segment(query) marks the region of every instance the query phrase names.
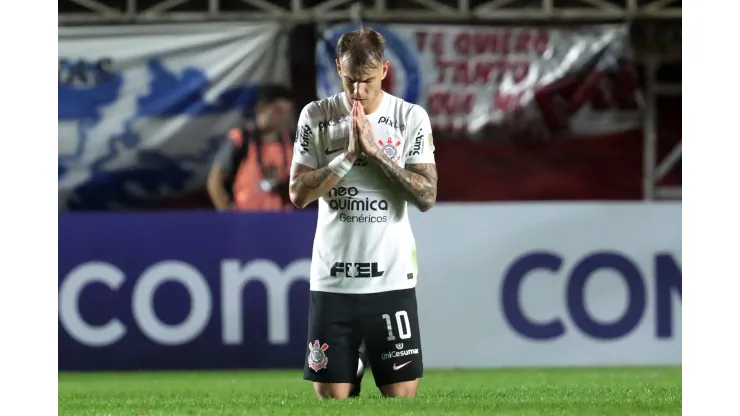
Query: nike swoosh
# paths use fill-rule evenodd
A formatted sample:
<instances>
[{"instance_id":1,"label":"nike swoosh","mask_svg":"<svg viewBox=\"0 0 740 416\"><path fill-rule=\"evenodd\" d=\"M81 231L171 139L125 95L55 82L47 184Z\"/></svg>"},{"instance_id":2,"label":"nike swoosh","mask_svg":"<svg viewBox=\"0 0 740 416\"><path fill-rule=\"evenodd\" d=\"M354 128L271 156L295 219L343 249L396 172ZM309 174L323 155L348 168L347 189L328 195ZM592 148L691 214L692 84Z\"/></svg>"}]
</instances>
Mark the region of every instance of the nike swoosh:
<instances>
[{"instance_id":1,"label":"nike swoosh","mask_svg":"<svg viewBox=\"0 0 740 416\"><path fill-rule=\"evenodd\" d=\"M396 365L394 362L392 369L393 367L393 370L398 370L406 366L412 362L413 361L409 361L400 365Z\"/></svg>"},{"instance_id":2,"label":"nike swoosh","mask_svg":"<svg viewBox=\"0 0 740 416\"><path fill-rule=\"evenodd\" d=\"M338 152L343 150L343 147L342 147L335 149L331 150L328 148L325 149L325 154L328 155Z\"/></svg>"}]
</instances>

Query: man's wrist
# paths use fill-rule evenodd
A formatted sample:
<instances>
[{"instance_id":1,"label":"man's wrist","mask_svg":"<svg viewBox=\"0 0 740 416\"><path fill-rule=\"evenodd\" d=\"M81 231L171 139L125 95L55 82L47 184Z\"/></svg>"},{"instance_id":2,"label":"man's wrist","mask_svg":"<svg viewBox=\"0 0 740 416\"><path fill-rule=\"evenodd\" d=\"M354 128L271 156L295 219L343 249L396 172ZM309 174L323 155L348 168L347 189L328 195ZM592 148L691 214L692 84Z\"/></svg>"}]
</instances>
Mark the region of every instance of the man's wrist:
<instances>
[{"instance_id":1,"label":"man's wrist","mask_svg":"<svg viewBox=\"0 0 740 416\"><path fill-rule=\"evenodd\" d=\"M340 155L341 156L336 157L328 163L328 169L336 175L341 178L345 176L349 172L353 166L354 162L350 161L345 152Z\"/></svg>"},{"instance_id":2,"label":"man's wrist","mask_svg":"<svg viewBox=\"0 0 740 416\"><path fill-rule=\"evenodd\" d=\"M349 161L353 163L356 161L357 157L357 155L355 154L351 154L347 152L344 152L344 158Z\"/></svg>"},{"instance_id":3,"label":"man's wrist","mask_svg":"<svg viewBox=\"0 0 740 416\"><path fill-rule=\"evenodd\" d=\"M384 157L385 153L384 153L382 148L378 146L377 145L370 153L372 154L368 155L368 156L375 160L378 160Z\"/></svg>"}]
</instances>

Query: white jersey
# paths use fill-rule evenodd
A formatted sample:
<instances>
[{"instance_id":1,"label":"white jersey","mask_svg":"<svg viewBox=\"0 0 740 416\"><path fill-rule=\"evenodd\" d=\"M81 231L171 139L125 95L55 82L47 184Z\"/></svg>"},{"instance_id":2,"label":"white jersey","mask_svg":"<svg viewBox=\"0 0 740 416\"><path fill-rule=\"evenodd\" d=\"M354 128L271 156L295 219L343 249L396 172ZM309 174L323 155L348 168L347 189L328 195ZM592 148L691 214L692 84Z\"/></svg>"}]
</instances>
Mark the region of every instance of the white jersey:
<instances>
[{"instance_id":1,"label":"white jersey","mask_svg":"<svg viewBox=\"0 0 740 416\"><path fill-rule=\"evenodd\" d=\"M361 155L347 175L327 194L320 198L317 225L313 248L310 276L310 290L341 293L373 293L412 288L416 285L418 269L416 257L416 246L408 218L407 203L397 187L389 181L380 168ZM411 164L435 163L430 121L425 109L384 92L379 109L367 116L373 128L374 135L385 154L401 167ZM304 106L300 116L294 148L293 162L317 169L327 166L332 159L342 154L348 141L351 110L344 92Z\"/></svg>"}]
</instances>

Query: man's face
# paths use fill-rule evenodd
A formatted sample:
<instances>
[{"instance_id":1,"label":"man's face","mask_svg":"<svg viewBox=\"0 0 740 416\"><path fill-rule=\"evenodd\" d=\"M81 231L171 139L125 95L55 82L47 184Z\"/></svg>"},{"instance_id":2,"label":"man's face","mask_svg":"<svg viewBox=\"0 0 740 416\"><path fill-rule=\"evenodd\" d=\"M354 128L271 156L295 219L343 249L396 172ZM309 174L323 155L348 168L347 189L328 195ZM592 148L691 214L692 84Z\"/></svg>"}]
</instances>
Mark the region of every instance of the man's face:
<instances>
[{"instance_id":1,"label":"man's face","mask_svg":"<svg viewBox=\"0 0 740 416\"><path fill-rule=\"evenodd\" d=\"M285 99L277 99L269 103L262 105L258 116L260 125L271 131L284 131L289 129L292 127L294 115L294 107L292 101Z\"/></svg>"},{"instance_id":2,"label":"man's face","mask_svg":"<svg viewBox=\"0 0 740 416\"><path fill-rule=\"evenodd\" d=\"M387 60L375 67L353 67L350 63L348 59L336 60L337 69L342 81L344 90L350 101L358 101L366 109L376 103L380 95L382 81L386 77L389 64Z\"/></svg>"}]
</instances>

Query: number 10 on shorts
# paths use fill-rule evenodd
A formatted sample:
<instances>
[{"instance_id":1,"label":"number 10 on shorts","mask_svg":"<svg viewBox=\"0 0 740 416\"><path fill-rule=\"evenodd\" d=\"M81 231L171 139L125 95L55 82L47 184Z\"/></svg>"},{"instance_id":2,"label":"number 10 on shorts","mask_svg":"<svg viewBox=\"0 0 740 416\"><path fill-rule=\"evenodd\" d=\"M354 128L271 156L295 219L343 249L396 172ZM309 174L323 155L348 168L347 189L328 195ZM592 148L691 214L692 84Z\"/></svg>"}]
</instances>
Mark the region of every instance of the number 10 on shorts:
<instances>
[{"instance_id":1,"label":"number 10 on shorts","mask_svg":"<svg viewBox=\"0 0 740 416\"><path fill-rule=\"evenodd\" d=\"M395 313L396 322L398 331L398 337L401 339L407 339L411 338L411 333L410 324L407 312L404 310ZM391 318L389 314L383 314L382 317L385 321L387 326L388 334L387 341L394 341L396 338L393 332L392 322Z\"/></svg>"}]
</instances>

